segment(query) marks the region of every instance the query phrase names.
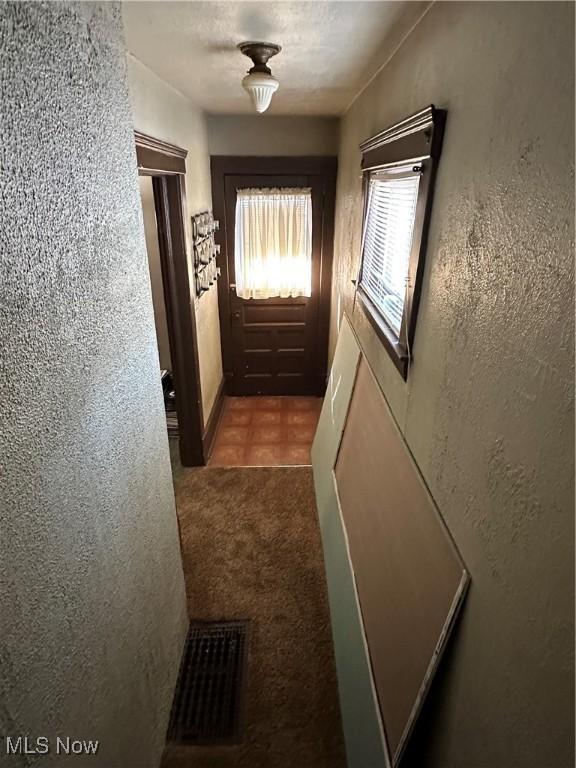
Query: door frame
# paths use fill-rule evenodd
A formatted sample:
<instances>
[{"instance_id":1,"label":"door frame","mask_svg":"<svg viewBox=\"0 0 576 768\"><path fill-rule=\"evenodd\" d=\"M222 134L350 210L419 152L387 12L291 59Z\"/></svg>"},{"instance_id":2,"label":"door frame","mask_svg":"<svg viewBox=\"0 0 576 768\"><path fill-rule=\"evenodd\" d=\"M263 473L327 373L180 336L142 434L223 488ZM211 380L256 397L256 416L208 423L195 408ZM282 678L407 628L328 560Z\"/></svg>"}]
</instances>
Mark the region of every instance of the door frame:
<instances>
[{"instance_id":1,"label":"door frame","mask_svg":"<svg viewBox=\"0 0 576 768\"><path fill-rule=\"evenodd\" d=\"M201 466L206 464L203 435L204 423L201 396L197 333L194 305L195 297L191 289L194 281L189 269L187 254L186 219L187 215L185 180L187 150L139 132L134 131L138 173L152 178L167 321L177 406L180 458L183 466Z\"/></svg>"},{"instance_id":2,"label":"door frame","mask_svg":"<svg viewBox=\"0 0 576 768\"><path fill-rule=\"evenodd\" d=\"M221 224L220 229L215 233L216 241L221 247L217 262L222 277L218 281L218 299L221 339L222 359L227 392L231 391L233 372L231 318L226 230L228 224L234 227L234 222L226 222L225 182L228 175L295 175L320 177L322 187L322 234L318 330L317 343L318 354L314 374L317 392L324 392L327 379L328 347L330 315L337 164L337 156L215 156L210 157L211 163L212 193L214 216Z\"/></svg>"}]
</instances>

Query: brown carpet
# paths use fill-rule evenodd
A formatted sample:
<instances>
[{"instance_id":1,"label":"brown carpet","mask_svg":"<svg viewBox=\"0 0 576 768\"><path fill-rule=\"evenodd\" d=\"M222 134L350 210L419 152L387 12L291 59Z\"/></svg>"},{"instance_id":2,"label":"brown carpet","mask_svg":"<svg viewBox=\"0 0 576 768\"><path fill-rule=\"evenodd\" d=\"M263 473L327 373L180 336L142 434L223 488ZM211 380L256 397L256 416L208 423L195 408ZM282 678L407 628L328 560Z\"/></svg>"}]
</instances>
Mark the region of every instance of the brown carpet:
<instances>
[{"instance_id":1,"label":"brown carpet","mask_svg":"<svg viewBox=\"0 0 576 768\"><path fill-rule=\"evenodd\" d=\"M162 766L168 768L342 768L346 765L340 717L321 545L310 467L266 467L258 468L207 468L177 471L174 477L190 617L203 619L246 618L253 620L248 675L245 740L241 745L225 747L167 747Z\"/></svg>"}]
</instances>

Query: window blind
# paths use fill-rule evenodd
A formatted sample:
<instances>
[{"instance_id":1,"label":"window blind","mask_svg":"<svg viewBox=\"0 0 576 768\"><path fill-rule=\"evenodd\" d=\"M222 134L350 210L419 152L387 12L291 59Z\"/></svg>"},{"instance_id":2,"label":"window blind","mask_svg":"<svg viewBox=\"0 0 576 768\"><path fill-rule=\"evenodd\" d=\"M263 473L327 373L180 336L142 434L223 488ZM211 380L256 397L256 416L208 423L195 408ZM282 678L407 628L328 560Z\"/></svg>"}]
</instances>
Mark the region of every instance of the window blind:
<instances>
[{"instance_id":1,"label":"window blind","mask_svg":"<svg viewBox=\"0 0 576 768\"><path fill-rule=\"evenodd\" d=\"M409 167L373 172L369 179L367 208L365 222L362 271L360 285L398 338L400 334L409 272L409 264L420 178L420 171Z\"/></svg>"}]
</instances>

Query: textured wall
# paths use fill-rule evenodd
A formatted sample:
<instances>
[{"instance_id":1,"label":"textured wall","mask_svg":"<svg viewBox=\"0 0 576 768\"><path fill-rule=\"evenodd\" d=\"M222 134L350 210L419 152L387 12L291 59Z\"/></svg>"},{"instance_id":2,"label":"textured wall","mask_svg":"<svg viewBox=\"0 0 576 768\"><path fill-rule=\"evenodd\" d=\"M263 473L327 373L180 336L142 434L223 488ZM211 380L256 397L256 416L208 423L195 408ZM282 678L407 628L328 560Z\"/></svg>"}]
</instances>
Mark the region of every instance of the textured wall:
<instances>
[{"instance_id":1,"label":"textured wall","mask_svg":"<svg viewBox=\"0 0 576 768\"><path fill-rule=\"evenodd\" d=\"M0 126L0 470L0 733L99 738L101 747L89 765L115 768L158 766L186 623L186 610L141 213L120 15L116 4L4 3L0 6L0 93L3 111ZM0 755L1 766L38 765L36 759ZM39 760L43 766L62 765L53 753Z\"/></svg>"},{"instance_id":2,"label":"textured wall","mask_svg":"<svg viewBox=\"0 0 576 768\"><path fill-rule=\"evenodd\" d=\"M152 176L139 176L139 182L144 228L152 295L157 343L161 368L171 370L171 359L162 272L157 225L153 192Z\"/></svg>"},{"instance_id":3,"label":"textured wall","mask_svg":"<svg viewBox=\"0 0 576 768\"><path fill-rule=\"evenodd\" d=\"M261 115L208 115L208 126L209 149L211 155L266 155L289 156L324 155L335 156L338 152L339 118L307 117L292 117Z\"/></svg>"},{"instance_id":4,"label":"textured wall","mask_svg":"<svg viewBox=\"0 0 576 768\"><path fill-rule=\"evenodd\" d=\"M130 54L128 60L128 76L135 129L177 145L188 150L186 182L187 205L189 214L187 232L190 254L191 250L190 241L191 237L190 216L201 211L211 209L211 187L207 133L205 116L184 97L159 78ZM223 378L221 353L217 292L214 288L195 301L202 400L205 424L207 422Z\"/></svg>"},{"instance_id":5,"label":"textured wall","mask_svg":"<svg viewBox=\"0 0 576 768\"><path fill-rule=\"evenodd\" d=\"M408 764L424 768L566 768L573 765L573 510L573 396L574 12L572 3L435 3L388 65L354 103L341 125L331 348L342 311L352 312L352 284L358 266L361 222L360 141L432 102L449 112L437 183L413 361L407 384L402 381L358 307L353 314L354 325L410 447L471 572L472 584L464 614L415 740Z\"/></svg>"}]
</instances>

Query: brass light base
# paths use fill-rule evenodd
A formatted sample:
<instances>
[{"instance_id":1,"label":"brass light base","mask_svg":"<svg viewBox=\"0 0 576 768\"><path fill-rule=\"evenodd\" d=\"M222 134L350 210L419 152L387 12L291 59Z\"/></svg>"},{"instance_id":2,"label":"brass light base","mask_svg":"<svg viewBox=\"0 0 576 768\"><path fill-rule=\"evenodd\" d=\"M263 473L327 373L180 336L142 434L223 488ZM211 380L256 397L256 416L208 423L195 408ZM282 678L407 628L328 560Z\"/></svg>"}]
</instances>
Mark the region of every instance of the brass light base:
<instances>
[{"instance_id":1,"label":"brass light base","mask_svg":"<svg viewBox=\"0 0 576 768\"><path fill-rule=\"evenodd\" d=\"M249 41L238 44L238 48L241 52L252 60L254 66L249 71L249 73L258 72L262 72L267 74L271 74L271 70L267 65L268 60L273 56L277 54L282 50L280 45L266 42L260 42Z\"/></svg>"}]
</instances>

